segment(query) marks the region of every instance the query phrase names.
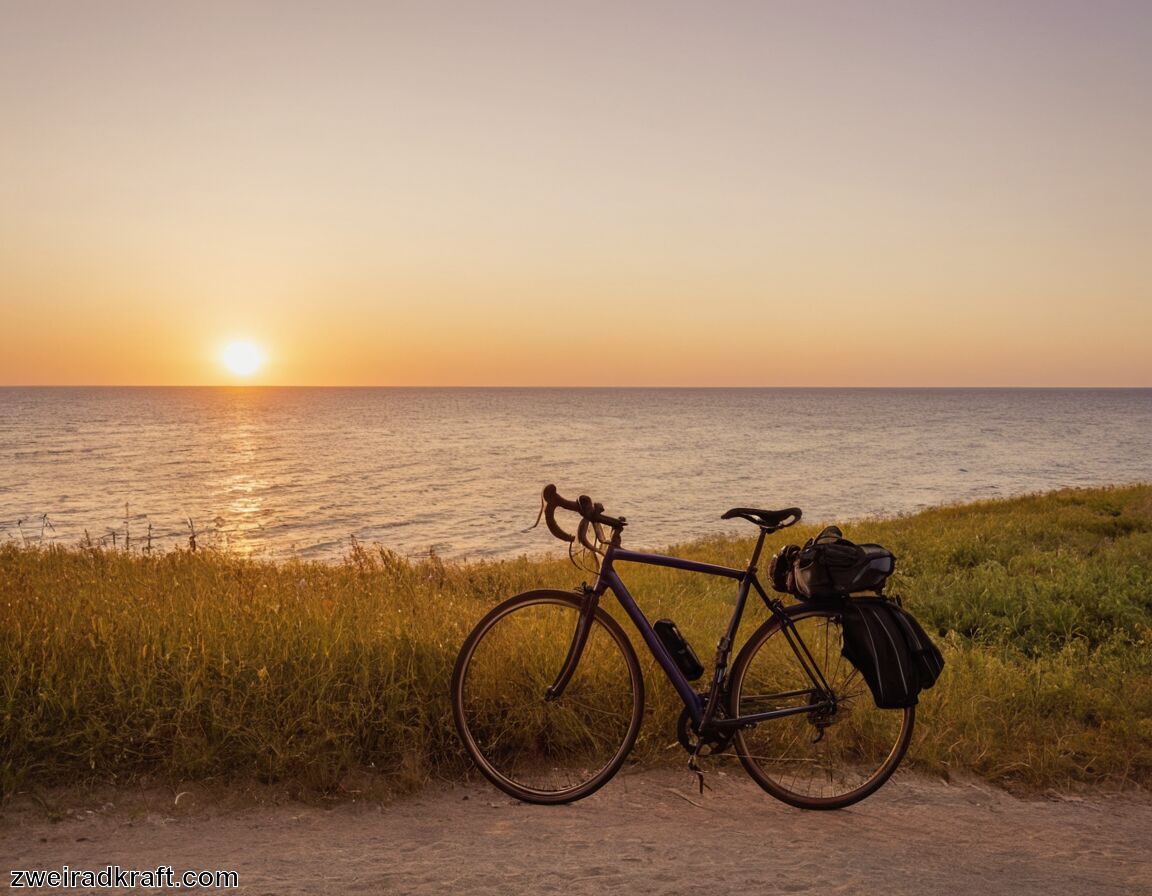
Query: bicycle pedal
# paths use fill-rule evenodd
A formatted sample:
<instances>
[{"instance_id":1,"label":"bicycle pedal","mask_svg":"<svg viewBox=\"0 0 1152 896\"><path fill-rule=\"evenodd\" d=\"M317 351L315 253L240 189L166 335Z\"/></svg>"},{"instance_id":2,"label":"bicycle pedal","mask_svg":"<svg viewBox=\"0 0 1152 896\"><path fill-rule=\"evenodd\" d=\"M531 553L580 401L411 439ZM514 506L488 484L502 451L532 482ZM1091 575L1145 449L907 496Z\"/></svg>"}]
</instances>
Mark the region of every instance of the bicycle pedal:
<instances>
[{"instance_id":1,"label":"bicycle pedal","mask_svg":"<svg viewBox=\"0 0 1152 896\"><path fill-rule=\"evenodd\" d=\"M704 794L705 789L712 789L706 783L703 769L698 764L696 755L694 754L689 758L688 769L697 776L698 787L700 795Z\"/></svg>"}]
</instances>

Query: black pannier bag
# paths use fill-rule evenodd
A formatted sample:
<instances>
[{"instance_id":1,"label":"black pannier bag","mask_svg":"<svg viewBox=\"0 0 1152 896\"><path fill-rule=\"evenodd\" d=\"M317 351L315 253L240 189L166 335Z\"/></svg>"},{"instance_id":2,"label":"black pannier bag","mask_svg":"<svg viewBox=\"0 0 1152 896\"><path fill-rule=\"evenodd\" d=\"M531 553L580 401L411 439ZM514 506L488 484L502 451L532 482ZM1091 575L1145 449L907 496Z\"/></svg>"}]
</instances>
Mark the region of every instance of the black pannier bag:
<instances>
[{"instance_id":1,"label":"black pannier bag","mask_svg":"<svg viewBox=\"0 0 1152 896\"><path fill-rule=\"evenodd\" d=\"M870 687L876 705L881 708L900 708L916 705L921 690L931 688L939 677L944 664L942 655L914 617L893 600L879 597L854 599L845 602L842 618L843 642L842 653L864 677Z\"/></svg>"},{"instance_id":2,"label":"black pannier bag","mask_svg":"<svg viewBox=\"0 0 1152 896\"><path fill-rule=\"evenodd\" d=\"M830 525L796 552L792 568L792 580L787 590L804 599L825 599L842 597L855 592L870 591L880 592L895 566L895 557L890 551L877 544L856 544L843 538L840 528ZM774 570L772 586L776 586Z\"/></svg>"}]
</instances>

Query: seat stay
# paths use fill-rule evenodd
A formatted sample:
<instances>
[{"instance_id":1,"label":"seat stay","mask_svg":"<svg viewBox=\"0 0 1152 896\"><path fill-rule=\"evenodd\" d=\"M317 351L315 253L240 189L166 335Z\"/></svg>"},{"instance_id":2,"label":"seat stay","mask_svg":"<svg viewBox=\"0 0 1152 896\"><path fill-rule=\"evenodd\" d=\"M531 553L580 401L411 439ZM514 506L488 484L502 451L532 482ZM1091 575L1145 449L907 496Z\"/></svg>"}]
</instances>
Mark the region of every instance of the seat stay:
<instances>
[{"instance_id":1,"label":"seat stay","mask_svg":"<svg viewBox=\"0 0 1152 896\"><path fill-rule=\"evenodd\" d=\"M807 677L817 689L826 694L832 693L820 665L812 655L807 645L803 640L792 619L790 608L784 605L778 598L770 597L757 580L753 584L770 613L777 621L786 640ZM792 611L797 611L800 607L793 607Z\"/></svg>"}]
</instances>

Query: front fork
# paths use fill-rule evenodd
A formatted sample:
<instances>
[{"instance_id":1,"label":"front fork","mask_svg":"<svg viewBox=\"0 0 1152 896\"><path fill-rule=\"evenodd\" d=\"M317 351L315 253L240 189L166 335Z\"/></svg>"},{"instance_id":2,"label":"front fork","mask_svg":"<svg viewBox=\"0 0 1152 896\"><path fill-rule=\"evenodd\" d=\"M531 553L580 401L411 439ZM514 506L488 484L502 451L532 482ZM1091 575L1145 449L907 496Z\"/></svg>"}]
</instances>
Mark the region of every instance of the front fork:
<instances>
[{"instance_id":1,"label":"front fork","mask_svg":"<svg viewBox=\"0 0 1152 896\"><path fill-rule=\"evenodd\" d=\"M585 584L580 587L581 599L581 606L575 629L568 653L556 680L545 690L544 700L550 702L561 697L576 670L585 648L599 600L599 596L594 589Z\"/></svg>"}]
</instances>

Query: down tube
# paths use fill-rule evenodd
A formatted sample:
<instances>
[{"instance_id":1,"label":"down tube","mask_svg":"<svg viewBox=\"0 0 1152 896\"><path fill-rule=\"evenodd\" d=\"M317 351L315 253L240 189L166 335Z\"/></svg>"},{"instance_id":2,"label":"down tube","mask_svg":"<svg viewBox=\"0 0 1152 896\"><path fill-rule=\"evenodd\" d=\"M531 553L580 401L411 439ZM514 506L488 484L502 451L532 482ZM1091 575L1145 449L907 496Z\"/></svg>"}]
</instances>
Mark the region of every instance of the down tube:
<instances>
[{"instance_id":1,"label":"down tube","mask_svg":"<svg viewBox=\"0 0 1152 896\"><path fill-rule=\"evenodd\" d=\"M617 600L630 618L648 647L697 723L701 720L703 707L702 701L678 667L614 569L609 569L601 572L601 583L611 589Z\"/></svg>"}]
</instances>

